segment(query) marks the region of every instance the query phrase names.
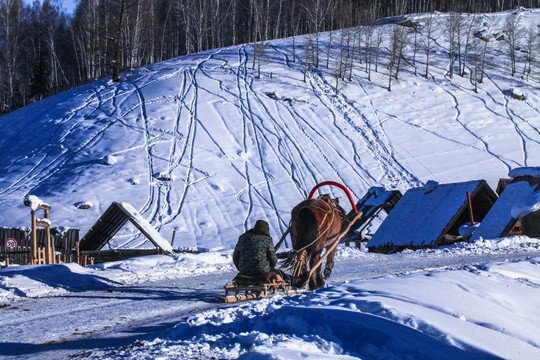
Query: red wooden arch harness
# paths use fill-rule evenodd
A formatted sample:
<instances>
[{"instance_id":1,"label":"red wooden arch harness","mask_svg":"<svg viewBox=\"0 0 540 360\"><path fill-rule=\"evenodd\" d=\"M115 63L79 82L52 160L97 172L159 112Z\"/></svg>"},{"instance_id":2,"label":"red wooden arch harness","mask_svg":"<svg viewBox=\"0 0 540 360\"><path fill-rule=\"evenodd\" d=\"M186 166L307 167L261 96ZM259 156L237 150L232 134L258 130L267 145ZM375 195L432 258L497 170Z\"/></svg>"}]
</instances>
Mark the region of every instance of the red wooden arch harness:
<instances>
[{"instance_id":1,"label":"red wooden arch harness","mask_svg":"<svg viewBox=\"0 0 540 360\"><path fill-rule=\"evenodd\" d=\"M355 213L358 213L358 211L355 203L348 189L343 185L339 183L332 181L325 181L316 185L311 191L308 197L308 200L312 198L316 190L321 187L326 185L330 185L338 187L344 191L347 196L347 197L350 202Z\"/></svg>"}]
</instances>

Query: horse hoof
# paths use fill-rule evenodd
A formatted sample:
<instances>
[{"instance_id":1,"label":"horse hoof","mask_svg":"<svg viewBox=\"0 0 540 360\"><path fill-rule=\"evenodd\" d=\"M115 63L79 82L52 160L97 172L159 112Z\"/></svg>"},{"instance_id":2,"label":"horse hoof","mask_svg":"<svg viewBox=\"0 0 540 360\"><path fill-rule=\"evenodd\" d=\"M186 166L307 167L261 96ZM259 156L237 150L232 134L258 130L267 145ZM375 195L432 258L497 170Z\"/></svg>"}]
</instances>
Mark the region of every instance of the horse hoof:
<instances>
[{"instance_id":1,"label":"horse hoof","mask_svg":"<svg viewBox=\"0 0 540 360\"><path fill-rule=\"evenodd\" d=\"M318 283L316 281L312 281L310 280L308 285L308 289L311 291L313 291L319 288Z\"/></svg>"},{"instance_id":2,"label":"horse hoof","mask_svg":"<svg viewBox=\"0 0 540 360\"><path fill-rule=\"evenodd\" d=\"M323 277L325 280L329 278L332 272L333 271L329 269L325 269L323 272Z\"/></svg>"}]
</instances>

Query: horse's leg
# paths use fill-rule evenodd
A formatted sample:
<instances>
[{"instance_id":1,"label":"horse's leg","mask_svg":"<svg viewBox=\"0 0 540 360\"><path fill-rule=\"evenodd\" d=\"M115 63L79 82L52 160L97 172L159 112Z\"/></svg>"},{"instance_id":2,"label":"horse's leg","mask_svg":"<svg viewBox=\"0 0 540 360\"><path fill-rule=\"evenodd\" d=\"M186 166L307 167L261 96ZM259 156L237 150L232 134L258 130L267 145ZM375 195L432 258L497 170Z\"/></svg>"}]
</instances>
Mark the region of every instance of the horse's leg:
<instances>
[{"instance_id":1,"label":"horse's leg","mask_svg":"<svg viewBox=\"0 0 540 360\"><path fill-rule=\"evenodd\" d=\"M319 266L314 273L310 279L310 287L309 285L310 290L314 290L321 287L325 285L325 283L322 274L322 268L323 267ZM312 256L310 260L310 269L312 269L320 259L322 253L322 249L312 254Z\"/></svg>"},{"instance_id":2,"label":"horse's leg","mask_svg":"<svg viewBox=\"0 0 540 360\"><path fill-rule=\"evenodd\" d=\"M310 278L309 281L309 290L314 290L324 285L324 281L322 278L321 271L321 267L319 267ZM320 258L322 252L320 249L319 251L315 251L312 255L310 259L310 269L312 269L318 261ZM322 284L320 284L321 279L322 280Z\"/></svg>"},{"instance_id":3,"label":"horse's leg","mask_svg":"<svg viewBox=\"0 0 540 360\"><path fill-rule=\"evenodd\" d=\"M327 256L326 261L325 268L323 272L323 275L324 279L328 279L330 276L332 272L334 266L334 262L335 254L337 249L335 249ZM327 250L328 252L328 247Z\"/></svg>"}]
</instances>

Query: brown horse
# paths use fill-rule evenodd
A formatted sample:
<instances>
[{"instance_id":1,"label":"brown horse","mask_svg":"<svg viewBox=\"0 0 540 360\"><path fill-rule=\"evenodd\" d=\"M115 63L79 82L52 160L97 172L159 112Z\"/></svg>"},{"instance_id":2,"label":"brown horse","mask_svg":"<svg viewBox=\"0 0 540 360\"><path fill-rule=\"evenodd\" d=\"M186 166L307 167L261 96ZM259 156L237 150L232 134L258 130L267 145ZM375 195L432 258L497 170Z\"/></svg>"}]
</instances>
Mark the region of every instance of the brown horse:
<instances>
[{"instance_id":1,"label":"brown horse","mask_svg":"<svg viewBox=\"0 0 540 360\"><path fill-rule=\"evenodd\" d=\"M331 199L329 195L321 195L318 199L306 199L292 209L291 215L290 232L292 246L297 254L301 254L303 250L307 250L307 259L309 259L310 269L318 262L322 254L323 249L329 249L339 238L345 217L344 211L339 205L336 199ZM325 281L331 274L334 264L334 259L336 247L328 255L324 271L322 271L320 266L309 280L309 289L313 290L323 286ZM302 272L307 271L307 266L304 261Z\"/></svg>"}]
</instances>

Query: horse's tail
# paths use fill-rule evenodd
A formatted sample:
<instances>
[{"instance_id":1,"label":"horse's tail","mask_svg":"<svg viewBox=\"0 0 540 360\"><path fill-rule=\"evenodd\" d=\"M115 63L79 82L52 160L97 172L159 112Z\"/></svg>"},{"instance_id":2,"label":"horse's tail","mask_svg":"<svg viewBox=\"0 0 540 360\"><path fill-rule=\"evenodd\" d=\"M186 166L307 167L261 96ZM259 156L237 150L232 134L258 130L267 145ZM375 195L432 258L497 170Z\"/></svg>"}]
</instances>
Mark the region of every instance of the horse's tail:
<instances>
[{"instance_id":1,"label":"horse's tail","mask_svg":"<svg viewBox=\"0 0 540 360\"><path fill-rule=\"evenodd\" d=\"M296 236L297 250L305 248L310 255L313 249L316 245L315 243L318 236L318 225L316 217L314 212L311 208L307 207L302 207L299 211L296 221Z\"/></svg>"},{"instance_id":2,"label":"horse's tail","mask_svg":"<svg viewBox=\"0 0 540 360\"><path fill-rule=\"evenodd\" d=\"M296 238L293 243L294 251L289 254L289 257L283 260L280 266L287 270L297 268L303 250L306 250L308 257L301 261L307 261L310 257L316 245L316 240L318 236L318 223L314 211L309 207L302 207L297 213L295 219L291 222L291 226L294 226L294 231L296 234Z\"/></svg>"}]
</instances>

